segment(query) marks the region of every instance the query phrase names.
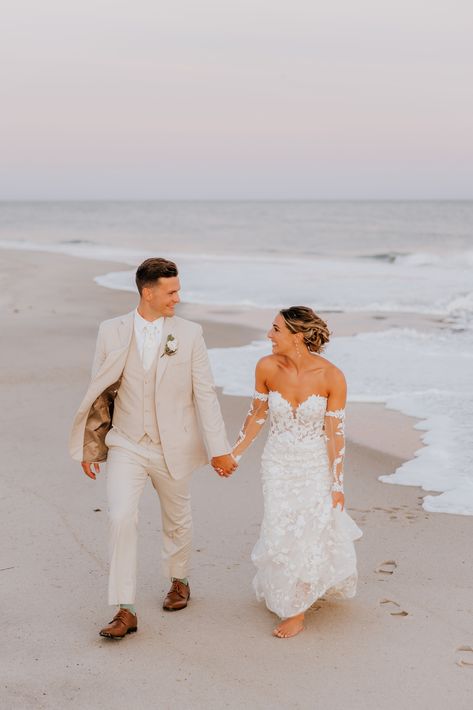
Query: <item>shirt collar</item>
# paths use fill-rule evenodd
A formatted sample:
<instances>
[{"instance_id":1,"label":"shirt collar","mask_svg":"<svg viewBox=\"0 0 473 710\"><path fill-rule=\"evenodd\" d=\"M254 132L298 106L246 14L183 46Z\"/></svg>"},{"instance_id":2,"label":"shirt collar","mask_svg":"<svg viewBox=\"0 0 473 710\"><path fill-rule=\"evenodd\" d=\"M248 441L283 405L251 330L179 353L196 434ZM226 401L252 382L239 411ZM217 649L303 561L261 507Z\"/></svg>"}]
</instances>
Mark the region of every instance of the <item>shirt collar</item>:
<instances>
[{"instance_id":1,"label":"shirt collar","mask_svg":"<svg viewBox=\"0 0 473 710\"><path fill-rule=\"evenodd\" d=\"M139 333L143 333L145 328L145 327L152 326L156 328L156 330L159 330L163 327L164 317L159 317L153 321L149 321L143 318L139 313L136 308L134 316L134 324Z\"/></svg>"}]
</instances>

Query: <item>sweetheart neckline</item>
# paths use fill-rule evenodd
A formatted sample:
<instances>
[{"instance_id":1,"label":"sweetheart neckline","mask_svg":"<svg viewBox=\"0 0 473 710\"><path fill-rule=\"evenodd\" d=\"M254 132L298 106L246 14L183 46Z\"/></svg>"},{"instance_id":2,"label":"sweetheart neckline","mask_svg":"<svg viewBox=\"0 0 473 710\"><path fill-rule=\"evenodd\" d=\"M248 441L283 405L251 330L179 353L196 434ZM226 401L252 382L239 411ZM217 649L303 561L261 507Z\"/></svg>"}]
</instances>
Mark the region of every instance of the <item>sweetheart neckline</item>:
<instances>
[{"instance_id":1,"label":"sweetheart neckline","mask_svg":"<svg viewBox=\"0 0 473 710\"><path fill-rule=\"evenodd\" d=\"M327 401L329 399L325 396L317 394L313 394L309 395L306 399L301 402L295 407L277 390L269 390L269 394L278 394L282 401L283 401L289 406L293 414L297 412L301 406L307 402L312 398L322 399Z\"/></svg>"}]
</instances>

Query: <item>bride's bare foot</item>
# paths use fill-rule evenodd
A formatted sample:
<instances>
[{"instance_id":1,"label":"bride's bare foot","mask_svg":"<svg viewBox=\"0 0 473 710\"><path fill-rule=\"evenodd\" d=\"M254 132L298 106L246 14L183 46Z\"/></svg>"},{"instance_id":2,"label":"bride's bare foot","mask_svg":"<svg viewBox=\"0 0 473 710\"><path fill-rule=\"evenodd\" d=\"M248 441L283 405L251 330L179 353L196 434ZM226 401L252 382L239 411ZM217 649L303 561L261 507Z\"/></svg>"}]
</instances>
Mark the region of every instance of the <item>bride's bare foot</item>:
<instances>
[{"instance_id":1,"label":"bride's bare foot","mask_svg":"<svg viewBox=\"0 0 473 710\"><path fill-rule=\"evenodd\" d=\"M289 638L294 636L304 630L304 613L291 617L281 622L273 631L273 635L279 638Z\"/></svg>"}]
</instances>

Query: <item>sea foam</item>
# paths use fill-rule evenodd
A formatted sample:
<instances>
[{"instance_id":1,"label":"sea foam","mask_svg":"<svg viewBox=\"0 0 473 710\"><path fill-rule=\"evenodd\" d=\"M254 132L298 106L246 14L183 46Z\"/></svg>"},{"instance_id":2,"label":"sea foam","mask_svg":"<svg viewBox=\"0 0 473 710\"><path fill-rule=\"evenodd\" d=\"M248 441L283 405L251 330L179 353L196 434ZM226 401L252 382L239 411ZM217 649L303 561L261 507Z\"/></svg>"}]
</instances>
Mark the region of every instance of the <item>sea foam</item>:
<instances>
[{"instance_id":1,"label":"sea foam","mask_svg":"<svg viewBox=\"0 0 473 710\"><path fill-rule=\"evenodd\" d=\"M313 257L307 258L260 255L165 253L160 252L161 256L177 259L183 284L182 301L203 304L236 305L277 308L295 303L306 304L323 311L370 311L427 313L448 319L458 327L463 328L473 323L473 257L471 251L442 258L432 255L413 254L396 257L393 261L370 258L341 258ZM50 244L2 240L0 248L38 251L66 254L82 258L121 263L134 266L153 254L142 250L113 247L90 243L60 243ZM97 283L108 288L135 291L134 271L115 271L96 277Z\"/></svg>"},{"instance_id":2,"label":"sea foam","mask_svg":"<svg viewBox=\"0 0 473 710\"><path fill-rule=\"evenodd\" d=\"M317 311L371 311L425 313L447 318L465 328L473 319L473 268L467 263L455 267L439 265L419 265L400 262L389 263L355 259L282 259L265 260L215 256L185 256L178 258L183 285L182 298L188 303L253 306L276 309L295 303L310 305ZM134 290L134 272L113 272L97 277L96 282L105 287Z\"/></svg>"}]
</instances>

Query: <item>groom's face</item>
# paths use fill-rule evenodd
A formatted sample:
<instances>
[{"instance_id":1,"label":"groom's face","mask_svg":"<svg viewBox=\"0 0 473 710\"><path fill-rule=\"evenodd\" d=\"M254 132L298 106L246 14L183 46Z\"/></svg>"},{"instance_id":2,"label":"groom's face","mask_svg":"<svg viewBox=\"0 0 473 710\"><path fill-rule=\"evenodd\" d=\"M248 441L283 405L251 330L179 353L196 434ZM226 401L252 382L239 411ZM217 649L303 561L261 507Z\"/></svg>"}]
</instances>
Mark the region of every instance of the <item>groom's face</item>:
<instances>
[{"instance_id":1,"label":"groom's face","mask_svg":"<svg viewBox=\"0 0 473 710\"><path fill-rule=\"evenodd\" d=\"M143 295L148 305L154 312L160 316L171 317L174 315L174 311L176 304L180 302L179 292L181 288L179 278L175 277L164 278L162 277L155 283L143 288Z\"/></svg>"}]
</instances>

